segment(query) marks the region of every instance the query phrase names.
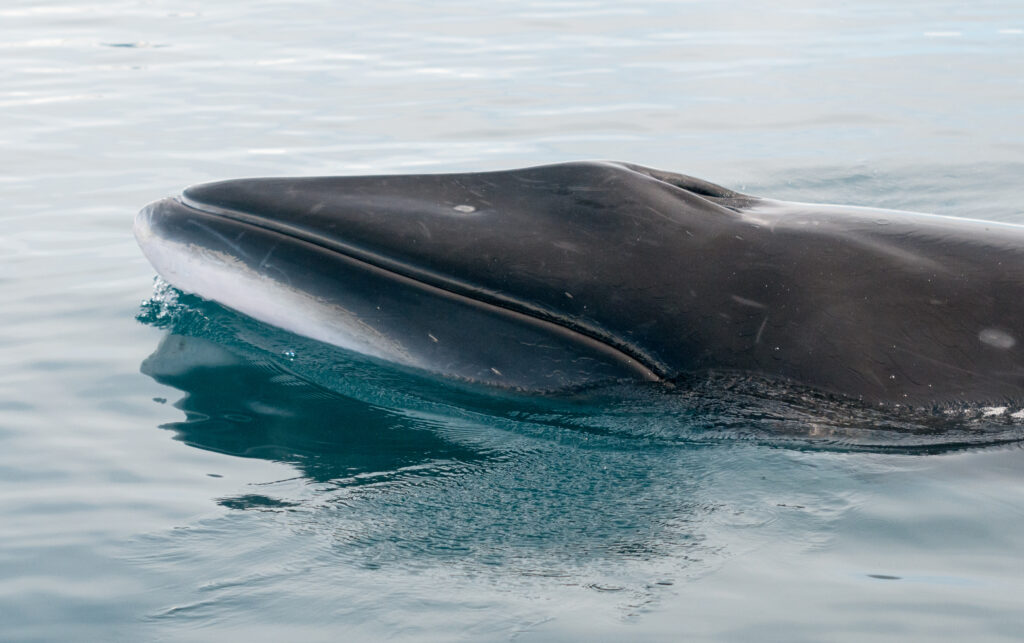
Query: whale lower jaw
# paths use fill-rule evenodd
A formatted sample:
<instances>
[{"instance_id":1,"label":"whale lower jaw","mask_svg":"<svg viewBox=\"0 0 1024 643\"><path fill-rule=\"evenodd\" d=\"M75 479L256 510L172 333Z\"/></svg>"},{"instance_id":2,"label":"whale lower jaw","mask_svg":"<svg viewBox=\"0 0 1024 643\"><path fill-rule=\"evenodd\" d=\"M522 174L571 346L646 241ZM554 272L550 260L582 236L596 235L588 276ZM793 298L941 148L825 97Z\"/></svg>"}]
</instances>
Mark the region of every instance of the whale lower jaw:
<instances>
[{"instance_id":1,"label":"whale lower jaw","mask_svg":"<svg viewBox=\"0 0 1024 643\"><path fill-rule=\"evenodd\" d=\"M194 207L177 199L163 199L144 208L135 219L134 233L142 250L162 278L177 289L213 301L265 323L302 336L374 358L446 376L500 387L529 390L557 390L617 379L660 380L658 376L639 361L609 345L560 325L432 286L308 241Z\"/></svg>"},{"instance_id":2,"label":"whale lower jaw","mask_svg":"<svg viewBox=\"0 0 1024 643\"><path fill-rule=\"evenodd\" d=\"M271 325L299 335L373 357L399 362L412 366L421 366L415 358L402 349L401 345L354 318L342 307L323 298L313 296L291 285L284 279L257 272L233 255L215 249L167 239L151 234L141 226L136 226L136 235L145 254L164 280L179 290L215 302Z\"/></svg>"}]
</instances>

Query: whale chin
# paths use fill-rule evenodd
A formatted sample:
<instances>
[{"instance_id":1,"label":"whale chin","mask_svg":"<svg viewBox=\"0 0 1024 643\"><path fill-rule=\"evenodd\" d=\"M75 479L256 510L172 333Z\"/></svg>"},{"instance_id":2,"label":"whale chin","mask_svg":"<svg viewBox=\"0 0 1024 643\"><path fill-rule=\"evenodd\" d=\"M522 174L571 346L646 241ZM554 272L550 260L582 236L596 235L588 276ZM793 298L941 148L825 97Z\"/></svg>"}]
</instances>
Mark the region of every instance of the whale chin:
<instances>
[{"instance_id":1,"label":"whale chin","mask_svg":"<svg viewBox=\"0 0 1024 643\"><path fill-rule=\"evenodd\" d=\"M145 207L135 219L136 239L160 275L173 286L289 331L379 359L459 379L524 390L555 390L617 379L676 381L721 372L747 373L800 384L870 403L920 405L960 401L1000 403L1024 398L1024 227L893 211L781 202L744 195L692 177L622 163L578 162L498 172L429 175L242 179L199 185Z\"/></svg>"}]
</instances>

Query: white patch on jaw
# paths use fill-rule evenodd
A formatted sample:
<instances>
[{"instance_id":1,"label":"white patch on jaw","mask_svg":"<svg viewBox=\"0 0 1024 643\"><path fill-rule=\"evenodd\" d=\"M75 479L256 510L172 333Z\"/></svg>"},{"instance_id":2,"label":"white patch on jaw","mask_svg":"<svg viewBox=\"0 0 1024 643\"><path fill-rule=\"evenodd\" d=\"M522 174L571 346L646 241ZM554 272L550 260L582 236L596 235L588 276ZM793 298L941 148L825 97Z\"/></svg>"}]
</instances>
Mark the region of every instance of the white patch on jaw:
<instances>
[{"instance_id":1,"label":"white patch on jaw","mask_svg":"<svg viewBox=\"0 0 1024 643\"><path fill-rule=\"evenodd\" d=\"M736 302L744 306L755 308L762 309L766 308L766 305L762 303L746 298L736 295L731 295L731 299Z\"/></svg>"},{"instance_id":2,"label":"white patch on jaw","mask_svg":"<svg viewBox=\"0 0 1024 643\"><path fill-rule=\"evenodd\" d=\"M171 241L152 235L146 227L139 232L139 241L144 253L163 278L180 290L217 302L263 322L306 337L364 354L417 367L423 367L400 343L386 336L339 305L292 287L288 275L279 272L276 276L256 272L230 254L195 245Z\"/></svg>"},{"instance_id":3,"label":"white patch on jaw","mask_svg":"<svg viewBox=\"0 0 1024 643\"><path fill-rule=\"evenodd\" d=\"M1016 339L1012 336L1004 331L993 328L987 328L979 331L978 339L982 342L990 346L1000 349L1006 350L1014 347L1016 343Z\"/></svg>"}]
</instances>

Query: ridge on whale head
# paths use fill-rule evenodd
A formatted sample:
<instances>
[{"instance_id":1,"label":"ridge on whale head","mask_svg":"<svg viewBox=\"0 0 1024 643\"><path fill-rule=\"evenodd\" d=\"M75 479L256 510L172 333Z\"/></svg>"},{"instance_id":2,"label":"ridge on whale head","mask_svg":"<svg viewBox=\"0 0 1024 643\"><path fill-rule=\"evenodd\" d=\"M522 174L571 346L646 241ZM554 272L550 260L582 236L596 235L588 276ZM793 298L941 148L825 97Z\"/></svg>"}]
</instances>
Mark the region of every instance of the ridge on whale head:
<instances>
[{"instance_id":1,"label":"ridge on whale head","mask_svg":"<svg viewBox=\"0 0 1024 643\"><path fill-rule=\"evenodd\" d=\"M135 236L160 275L172 285L284 329L390 361L462 379L529 390L551 390L616 378L672 380L714 372L744 372L791 381L866 402L928 405L952 402L998 402L1024 399L1024 226L875 209L793 203L748 196L690 177L623 163L577 162L498 172L425 175L240 179L199 185L145 207L135 219Z\"/></svg>"}]
</instances>

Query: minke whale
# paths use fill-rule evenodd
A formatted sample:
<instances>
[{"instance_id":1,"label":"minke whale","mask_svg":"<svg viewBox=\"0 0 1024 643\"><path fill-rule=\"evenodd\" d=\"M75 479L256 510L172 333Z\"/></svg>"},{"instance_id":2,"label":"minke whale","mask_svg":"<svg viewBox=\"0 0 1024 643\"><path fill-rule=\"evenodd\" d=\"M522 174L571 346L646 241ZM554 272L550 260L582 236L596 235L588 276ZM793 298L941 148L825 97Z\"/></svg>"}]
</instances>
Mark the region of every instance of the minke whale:
<instances>
[{"instance_id":1,"label":"minke whale","mask_svg":"<svg viewBox=\"0 0 1024 643\"><path fill-rule=\"evenodd\" d=\"M1024 226L869 208L787 202L746 195L689 176L616 162L575 162L505 171L427 175L241 179L202 184L144 207L134 221L135 238L161 277L174 286L285 330L391 362L463 380L530 391L551 391L622 378L683 383L709 374L739 373L775 379L871 404L929 406L963 402L1008 402L1024 400Z\"/></svg>"}]
</instances>

